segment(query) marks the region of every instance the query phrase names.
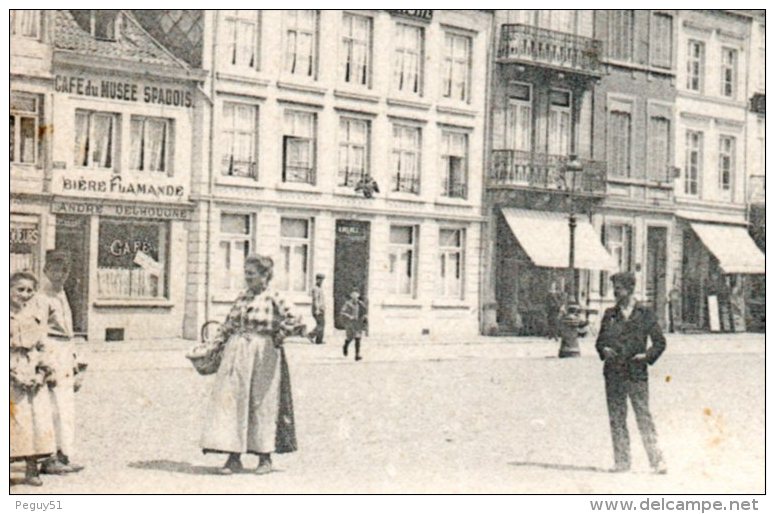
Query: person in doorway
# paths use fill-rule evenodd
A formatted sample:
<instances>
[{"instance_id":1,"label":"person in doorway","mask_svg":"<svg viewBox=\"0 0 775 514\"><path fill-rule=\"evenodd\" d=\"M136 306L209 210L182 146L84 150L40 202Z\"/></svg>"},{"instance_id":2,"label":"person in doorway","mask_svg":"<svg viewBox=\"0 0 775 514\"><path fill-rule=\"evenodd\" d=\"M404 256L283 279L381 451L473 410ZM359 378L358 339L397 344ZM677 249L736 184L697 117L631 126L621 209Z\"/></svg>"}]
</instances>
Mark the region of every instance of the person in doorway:
<instances>
[{"instance_id":1,"label":"person in doorway","mask_svg":"<svg viewBox=\"0 0 775 514\"><path fill-rule=\"evenodd\" d=\"M350 343L355 341L355 360L359 362L362 358L360 353L362 334L368 324L366 304L360 300L360 292L356 289L351 292L350 297L341 310L341 315L344 320L346 335L346 339L343 348L343 355L347 356Z\"/></svg>"},{"instance_id":2,"label":"person in doorway","mask_svg":"<svg viewBox=\"0 0 775 514\"><path fill-rule=\"evenodd\" d=\"M547 324L547 337L553 340L558 339L560 330L559 323L560 316L565 304L565 296L558 285L556 280L552 278L546 298L545 309Z\"/></svg>"},{"instance_id":3,"label":"person in doorway","mask_svg":"<svg viewBox=\"0 0 775 514\"><path fill-rule=\"evenodd\" d=\"M325 279L325 275L319 272L316 276L316 282L311 292L312 304L312 314L316 324L314 330L309 333L310 342L317 344L324 344L325 318L325 298L324 291L322 286Z\"/></svg>"},{"instance_id":4,"label":"person in doorway","mask_svg":"<svg viewBox=\"0 0 775 514\"><path fill-rule=\"evenodd\" d=\"M64 287L70 272L71 258L68 252L53 250L47 252L43 278L38 299L41 308L47 311L47 335L45 343L45 353L53 369L53 375L48 385L53 409L57 453L42 464L41 472L45 474L61 474L81 471L84 467L72 462L75 443L75 392L76 388L75 375L77 367L71 308Z\"/></svg>"},{"instance_id":5,"label":"person in doorway","mask_svg":"<svg viewBox=\"0 0 775 514\"><path fill-rule=\"evenodd\" d=\"M615 464L613 471L621 472L630 470L630 443L626 420L628 397L631 403L652 470L659 475L667 472L662 454L658 447L656 431L649 408L648 366L654 364L666 348L666 341L653 311L645 305L635 301L633 294L635 286L635 275L629 271L613 274L612 280L616 305L605 311L596 345L600 358L605 361L604 368L605 385ZM651 345L646 344L650 337Z\"/></svg>"}]
</instances>

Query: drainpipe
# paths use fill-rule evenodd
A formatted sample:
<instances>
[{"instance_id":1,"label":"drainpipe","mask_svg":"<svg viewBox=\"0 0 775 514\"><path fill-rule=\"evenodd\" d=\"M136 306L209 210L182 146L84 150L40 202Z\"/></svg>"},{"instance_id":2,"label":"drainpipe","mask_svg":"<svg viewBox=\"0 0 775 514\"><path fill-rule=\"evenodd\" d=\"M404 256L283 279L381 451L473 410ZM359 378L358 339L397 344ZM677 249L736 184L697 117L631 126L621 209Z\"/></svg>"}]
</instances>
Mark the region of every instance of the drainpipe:
<instances>
[{"instance_id":1,"label":"drainpipe","mask_svg":"<svg viewBox=\"0 0 775 514\"><path fill-rule=\"evenodd\" d=\"M205 322L210 321L211 303L211 274L212 261L211 257L212 249L211 245L212 241L212 222L214 207L213 195L215 187L214 168L214 146L216 103L215 99L216 95L217 43L219 31L219 11L215 10L212 14L214 18L213 25L211 56L210 85L210 103L211 107L210 118L208 169L208 196L206 232L206 259L205 282Z\"/></svg>"}]
</instances>

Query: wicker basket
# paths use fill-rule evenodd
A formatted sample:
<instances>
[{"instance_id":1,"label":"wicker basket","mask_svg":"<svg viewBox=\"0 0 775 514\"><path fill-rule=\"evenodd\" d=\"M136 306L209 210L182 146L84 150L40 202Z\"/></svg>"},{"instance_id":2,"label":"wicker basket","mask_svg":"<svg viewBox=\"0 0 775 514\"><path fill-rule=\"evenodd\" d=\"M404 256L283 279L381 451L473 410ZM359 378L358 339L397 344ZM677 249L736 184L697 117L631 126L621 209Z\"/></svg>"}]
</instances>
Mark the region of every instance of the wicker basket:
<instances>
[{"instance_id":1,"label":"wicker basket","mask_svg":"<svg viewBox=\"0 0 775 514\"><path fill-rule=\"evenodd\" d=\"M222 354L223 346L217 344L212 336L220 323L216 321L208 321L202 325L200 332L200 343L189 351L186 356L200 375L208 375L216 373L220 365Z\"/></svg>"}]
</instances>

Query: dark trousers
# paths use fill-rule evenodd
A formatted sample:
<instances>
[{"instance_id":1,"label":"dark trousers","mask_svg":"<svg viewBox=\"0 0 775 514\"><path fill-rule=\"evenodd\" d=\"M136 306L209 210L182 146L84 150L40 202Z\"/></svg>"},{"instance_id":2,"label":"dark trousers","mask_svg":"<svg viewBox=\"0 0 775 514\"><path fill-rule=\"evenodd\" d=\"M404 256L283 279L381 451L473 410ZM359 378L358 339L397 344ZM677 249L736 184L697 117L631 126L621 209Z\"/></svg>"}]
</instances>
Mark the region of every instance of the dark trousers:
<instances>
[{"instance_id":1,"label":"dark trousers","mask_svg":"<svg viewBox=\"0 0 775 514\"><path fill-rule=\"evenodd\" d=\"M321 312L317 314L313 314L316 324L315 328L310 334L310 338L314 338L314 342L317 344L323 344L324 335L325 329L325 312Z\"/></svg>"},{"instance_id":2,"label":"dark trousers","mask_svg":"<svg viewBox=\"0 0 775 514\"><path fill-rule=\"evenodd\" d=\"M657 436L656 431L649 408L648 380L634 380L628 377L616 376L605 376L606 392L615 463L616 467L626 469L630 467L630 442L627 424L627 400L629 396L648 458L651 466L655 467L662 463L662 455L657 445Z\"/></svg>"},{"instance_id":3,"label":"dark trousers","mask_svg":"<svg viewBox=\"0 0 775 514\"><path fill-rule=\"evenodd\" d=\"M355 356L357 359L360 355L361 337L359 336L354 336L346 338L344 345L344 352L346 356L350 344L354 339L355 345Z\"/></svg>"}]
</instances>

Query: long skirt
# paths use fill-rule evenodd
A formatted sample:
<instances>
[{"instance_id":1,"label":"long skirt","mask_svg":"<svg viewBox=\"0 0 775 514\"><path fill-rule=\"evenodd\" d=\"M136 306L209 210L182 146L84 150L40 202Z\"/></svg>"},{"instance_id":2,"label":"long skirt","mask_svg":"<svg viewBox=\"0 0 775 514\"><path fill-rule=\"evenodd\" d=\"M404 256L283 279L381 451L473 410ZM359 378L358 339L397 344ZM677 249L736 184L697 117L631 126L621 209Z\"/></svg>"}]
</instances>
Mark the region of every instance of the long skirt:
<instances>
[{"instance_id":1,"label":"long skirt","mask_svg":"<svg viewBox=\"0 0 775 514\"><path fill-rule=\"evenodd\" d=\"M43 457L56 452L56 443L53 418L48 389L44 386L36 392L25 390L12 383L10 389L10 453L11 461L29 457Z\"/></svg>"},{"instance_id":2,"label":"long skirt","mask_svg":"<svg viewBox=\"0 0 775 514\"><path fill-rule=\"evenodd\" d=\"M219 369L216 373L205 417L201 446L204 452L239 453L281 453L295 451L296 446L289 373L283 349L275 347L271 337L262 334L240 333L232 336L226 344Z\"/></svg>"}]
</instances>

